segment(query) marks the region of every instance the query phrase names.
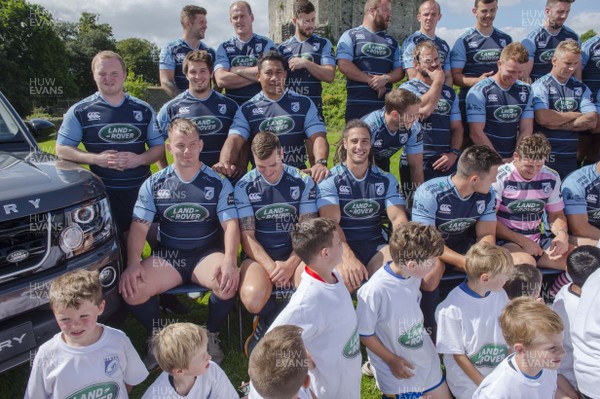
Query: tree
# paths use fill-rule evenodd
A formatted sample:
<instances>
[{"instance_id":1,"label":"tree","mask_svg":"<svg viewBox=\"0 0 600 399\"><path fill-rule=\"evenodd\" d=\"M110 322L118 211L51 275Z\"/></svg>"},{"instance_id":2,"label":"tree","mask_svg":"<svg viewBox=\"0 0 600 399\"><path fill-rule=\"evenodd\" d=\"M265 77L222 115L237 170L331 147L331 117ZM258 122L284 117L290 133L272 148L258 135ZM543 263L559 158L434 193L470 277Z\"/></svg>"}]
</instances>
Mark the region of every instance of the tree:
<instances>
[{"instance_id":1,"label":"tree","mask_svg":"<svg viewBox=\"0 0 600 399\"><path fill-rule=\"evenodd\" d=\"M138 77L142 77L145 82L157 85L160 83L159 79L158 64L160 49L153 43L145 39L129 38L117 42L116 45L117 52L122 56L128 68Z\"/></svg>"},{"instance_id":2,"label":"tree","mask_svg":"<svg viewBox=\"0 0 600 399\"><path fill-rule=\"evenodd\" d=\"M590 29L581 35L581 41L582 43L589 39L590 38L596 36L597 33L592 29Z\"/></svg>"}]
</instances>

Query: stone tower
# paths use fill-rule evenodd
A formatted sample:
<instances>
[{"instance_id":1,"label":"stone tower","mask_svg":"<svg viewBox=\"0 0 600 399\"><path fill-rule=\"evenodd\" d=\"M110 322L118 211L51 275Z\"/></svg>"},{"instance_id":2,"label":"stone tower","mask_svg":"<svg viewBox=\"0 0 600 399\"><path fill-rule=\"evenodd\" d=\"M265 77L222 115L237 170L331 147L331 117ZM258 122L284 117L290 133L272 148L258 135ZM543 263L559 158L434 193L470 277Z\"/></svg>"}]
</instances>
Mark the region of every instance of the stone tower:
<instances>
[{"instance_id":1,"label":"stone tower","mask_svg":"<svg viewBox=\"0 0 600 399\"><path fill-rule=\"evenodd\" d=\"M365 0L311 0L317 10L316 33L330 39L334 45L345 30L361 24L363 19ZM409 35L418 29L419 25L416 16L420 0L391 0L392 6L392 19L387 32L392 35L401 43ZM291 22L293 15L293 0L269 0L269 36L275 43L280 43L294 34L294 27Z\"/></svg>"}]
</instances>

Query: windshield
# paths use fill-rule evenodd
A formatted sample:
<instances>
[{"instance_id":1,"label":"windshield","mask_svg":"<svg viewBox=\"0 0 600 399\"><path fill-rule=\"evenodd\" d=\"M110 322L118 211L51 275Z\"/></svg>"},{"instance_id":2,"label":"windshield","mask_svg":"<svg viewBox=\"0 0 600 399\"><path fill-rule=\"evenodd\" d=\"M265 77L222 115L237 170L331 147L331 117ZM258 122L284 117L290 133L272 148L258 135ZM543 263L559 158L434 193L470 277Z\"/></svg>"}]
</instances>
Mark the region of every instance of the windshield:
<instances>
[{"instance_id":1,"label":"windshield","mask_svg":"<svg viewBox=\"0 0 600 399\"><path fill-rule=\"evenodd\" d=\"M21 143L25 142L25 138L20 130L20 127L13 115L2 101L0 101L0 143Z\"/></svg>"}]
</instances>

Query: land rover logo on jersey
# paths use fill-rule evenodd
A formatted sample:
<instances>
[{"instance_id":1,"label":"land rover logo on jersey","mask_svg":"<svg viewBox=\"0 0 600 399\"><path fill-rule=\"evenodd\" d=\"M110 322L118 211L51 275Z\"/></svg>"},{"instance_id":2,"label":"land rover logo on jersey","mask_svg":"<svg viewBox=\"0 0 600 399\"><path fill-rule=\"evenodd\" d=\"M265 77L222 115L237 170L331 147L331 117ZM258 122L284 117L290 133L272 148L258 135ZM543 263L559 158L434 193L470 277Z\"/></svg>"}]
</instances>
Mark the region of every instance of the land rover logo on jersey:
<instances>
[{"instance_id":1,"label":"land rover logo on jersey","mask_svg":"<svg viewBox=\"0 0 600 399\"><path fill-rule=\"evenodd\" d=\"M443 232L450 234L456 234L463 233L476 223L476 220L469 218L458 218L439 225L438 229Z\"/></svg>"},{"instance_id":2,"label":"land rover logo on jersey","mask_svg":"<svg viewBox=\"0 0 600 399\"><path fill-rule=\"evenodd\" d=\"M116 372L119 368L119 359L118 355L107 355L109 356L104 356L105 374L109 376L110 376Z\"/></svg>"},{"instance_id":3,"label":"land rover logo on jersey","mask_svg":"<svg viewBox=\"0 0 600 399\"><path fill-rule=\"evenodd\" d=\"M17 250L12 252L6 257L6 261L10 263L16 263L21 262L28 258L30 253L26 250Z\"/></svg>"},{"instance_id":4,"label":"land rover logo on jersey","mask_svg":"<svg viewBox=\"0 0 600 399\"><path fill-rule=\"evenodd\" d=\"M252 67L256 65L257 58L252 55L248 55L244 56L235 56L231 62L231 66L234 67L240 66L245 67Z\"/></svg>"},{"instance_id":5,"label":"land rover logo on jersey","mask_svg":"<svg viewBox=\"0 0 600 399\"><path fill-rule=\"evenodd\" d=\"M497 120L505 122L512 122L517 121L520 117L522 113L521 107L514 105L505 105L498 108L494 111L494 116Z\"/></svg>"},{"instance_id":6,"label":"land rover logo on jersey","mask_svg":"<svg viewBox=\"0 0 600 399\"><path fill-rule=\"evenodd\" d=\"M423 338L423 321L416 324L399 336L397 340L402 346L411 349L417 349L422 347L424 339Z\"/></svg>"},{"instance_id":7,"label":"land rover logo on jersey","mask_svg":"<svg viewBox=\"0 0 600 399\"><path fill-rule=\"evenodd\" d=\"M114 382L110 381L109 382L101 383L94 384L87 387L67 396L66 399L114 399L120 397L119 394L120 389L118 384Z\"/></svg>"},{"instance_id":8,"label":"land rover logo on jersey","mask_svg":"<svg viewBox=\"0 0 600 399\"><path fill-rule=\"evenodd\" d=\"M359 200L354 200L345 205L343 209L345 214L352 218L359 219L367 218L371 217L379 212L380 206L376 201L369 199L357 199Z\"/></svg>"},{"instance_id":9,"label":"land rover logo on jersey","mask_svg":"<svg viewBox=\"0 0 600 399\"><path fill-rule=\"evenodd\" d=\"M486 62L493 62L498 61L501 51L498 49L490 49L486 50L478 51L473 58L475 62L483 63Z\"/></svg>"},{"instance_id":10,"label":"land rover logo on jersey","mask_svg":"<svg viewBox=\"0 0 600 399\"><path fill-rule=\"evenodd\" d=\"M104 127L100 130L98 134L101 139L107 142L112 143L128 143L136 141L137 139L141 137L141 131L136 127L131 125L125 124L109 124Z\"/></svg>"},{"instance_id":11,"label":"land rover logo on jersey","mask_svg":"<svg viewBox=\"0 0 600 399\"><path fill-rule=\"evenodd\" d=\"M500 363L504 360L508 353L508 349L505 345L501 345L487 344L480 348L478 352L470 357L471 362L477 367L489 367L494 368Z\"/></svg>"},{"instance_id":12,"label":"land rover logo on jersey","mask_svg":"<svg viewBox=\"0 0 600 399\"><path fill-rule=\"evenodd\" d=\"M576 111L578 107L578 103L572 98L560 98L562 99L559 99L554 103L554 107L557 111L561 112L565 112Z\"/></svg>"},{"instance_id":13,"label":"land rover logo on jersey","mask_svg":"<svg viewBox=\"0 0 600 399\"><path fill-rule=\"evenodd\" d=\"M290 132L295 127L294 120L287 116L281 116L264 120L259 126L259 130L271 132L275 134L280 134Z\"/></svg>"},{"instance_id":14,"label":"land rover logo on jersey","mask_svg":"<svg viewBox=\"0 0 600 399\"><path fill-rule=\"evenodd\" d=\"M482 214L485 209L485 201L483 200L479 200L477 201L476 202L476 208L478 213L481 214Z\"/></svg>"},{"instance_id":15,"label":"land rover logo on jersey","mask_svg":"<svg viewBox=\"0 0 600 399\"><path fill-rule=\"evenodd\" d=\"M291 105L291 110L294 112L298 112L300 108L300 106L299 102L292 102Z\"/></svg>"},{"instance_id":16,"label":"land rover logo on jersey","mask_svg":"<svg viewBox=\"0 0 600 399\"><path fill-rule=\"evenodd\" d=\"M343 349L343 356L350 359L356 357L360 352L360 341L359 336L357 332L358 327L356 327L352 335L349 339L345 345Z\"/></svg>"},{"instance_id":17,"label":"land rover logo on jersey","mask_svg":"<svg viewBox=\"0 0 600 399\"><path fill-rule=\"evenodd\" d=\"M381 44L373 43L368 43L362 46L361 51L363 54L378 58L383 58L388 57L391 53L390 48L385 45Z\"/></svg>"},{"instance_id":18,"label":"land rover logo on jersey","mask_svg":"<svg viewBox=\"0 0 600 399\"><path fill-rule=\"evenodd\" d=\"M197 125L199 133L204 133L208 134L215 133L221 130L223 126L222 122L217 118L213 116L201 116L199 117L195 117L190 119Z\"/></svg>"},{"instance_id":19,"label":"land rover logo on jersey","mask_svg":"<svg viewBox=\"0 0 600 399\"><path fill-rule=\"evenodd\" d=\"M225 114L227 112L227 108L226 104L218 104L218 110L221 114Z\"/></svg>"},{"instance_id":20,"label":"land rover logo on jersey","mask_svg":"<svg viewBox=\"0 0 600 399\"><path fill-rule=\"evenodd\" d=\"M550 49L541 53L539 57L539 60L544 63L550 63L554 54L554 49Z\"/></svg>"},{"instance_id":21,"label":"land rover logo on jersey","mask_svg":"<svg viewBox=\"0 0 600 399\"><path fill-rule=\"evenodd\" d=\"M314 62L314 58L313 58L312 54L308 53L301 53L294 57L295 58L302 58L307 60L311 62ZM318 51L318 46L320 45L316 44L317 48L313 51Z\"/></svg>"},{"instance_id":22,"label":"land rover logo on jersey","mask_svg":"<svg viewBox=\"0 0 600 399\"><path fill-rule=\"evenodd\" d=\"M292 186L294 187L290 187L290 195L292 198L292 199L296 200L300 197L300 193L299 186Z\"/></svg>"},{"instance_id":23,"label":"land rover logo on jersey","mask_svg":"<svg viewBox=\"0 0 600 399\"><path fill-rule=\"evenodd\" d=\"M208 210L202 206L198 204L194 203L179 203L181 204L176 204L169 207L164 211L164 217L170 221L177 222L193 222L202 221L208 218L209 214Z\"/></svg>"},{"instance_id":24,"label":"land rover logo on jersey","mask_svg":"<svg viewBox=\"0 0 600 399\"><path fill-rule=\"evenodd\" d=\"M139 122L141 122L143 120L143 116L142 112L138 110L134 110L133 113L134 119Z\"/></svg>"},{"instance_id":25,"label":"land rover logo on jersey","mask_svg":"<svg viewBox=\"0 0 600 399\"><path fill-rule=\"evenodd\" d=\"M385 188L383 183L379 182L377 183L375 183L375 188L376 194L380 196L384 194Z\"/></svg>"},{"instance_id":26,"label":"land rover logo on jersey","mask_svg":"<svg viewBox=\"0 0 600 399\"><path fill-rule=\"evenodd\" d=\"M281 219L290 220L296 216L296 208L289 204L285 203L276 203L274 204L266 205L257 210L254 217L258 220L262 220Z\"/></svg>"},{"instance_id":27,"label":"land rover logo on jersey","mask_svg":"<svg viewBox=\"0 0 600 399\"><path fill-rule=\"evenodd\" d=\"M204 188L205 198L207 200L212 200L214 197L215 191L214 187L206 187Z\"/></svg>"},{"instance_id":28,"label":"land rover logo on jersey","mask_svg":"<svg viewBox=\"0 0 600 399\"><path fill-rule=\"evenodd\" d=\"M538 213L542 212L545 206L545 202L541 200L529 199L521 200L514 201L508 205L508 209L509 209L511 213L515 214L532 213Z\"/></svg>"},{"instance_id":29,"label":"land rover logo on jersey","mask_svg":"<svg viewBox=\"0 0 600 399\"><path fill-rule=\"evenodd\" d=\"M450 103L446 100L441 98L438 101L435 111L436 114L444 115L448 115L450 113L451 107Z\"/></svg>"}]
</instances>

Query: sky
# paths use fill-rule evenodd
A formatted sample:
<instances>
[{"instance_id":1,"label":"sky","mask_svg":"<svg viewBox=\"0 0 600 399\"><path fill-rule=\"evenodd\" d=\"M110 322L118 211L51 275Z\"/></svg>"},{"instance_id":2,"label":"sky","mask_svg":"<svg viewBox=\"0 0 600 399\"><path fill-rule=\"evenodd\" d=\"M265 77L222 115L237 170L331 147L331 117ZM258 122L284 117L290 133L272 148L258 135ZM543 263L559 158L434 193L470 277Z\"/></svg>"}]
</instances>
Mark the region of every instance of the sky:
<instances>
[{"instance_id":1,"label":"sky","mask_svg":"<svg viewBox=\"0 0 600 399\"><path fill-rule=\"evenodd\" d=\"M111 24L116 40L134 37L147 39L160 47L181 36L182 30L179 21L179 13L184 5L193 4L205 7L208 13L208 28L204 42L214 48L233 35L228 16L228 6L232 1L215 0L211 1L169 0L96 0L92 2L80 0L28 0L43 6L57 19L76 22L83 11L100 14L100 22ZM500 0L495 26L511 35L514 40L519 40L535 26L543 22L545 0ZM437 34L444 39L452 46L457 38L465 29L474 25L474 18L471 12L473 0L438 0L442 7L442 18L438 26ZM566 24L580 35L589 29L600 31L600 0L577 0L572 4L571 12ZM252 7L255 18L254 33L268 35L268 0L248 0ZM393 0L393 6L398 7L397 1Z\"/></svg>"}]
</instances>

